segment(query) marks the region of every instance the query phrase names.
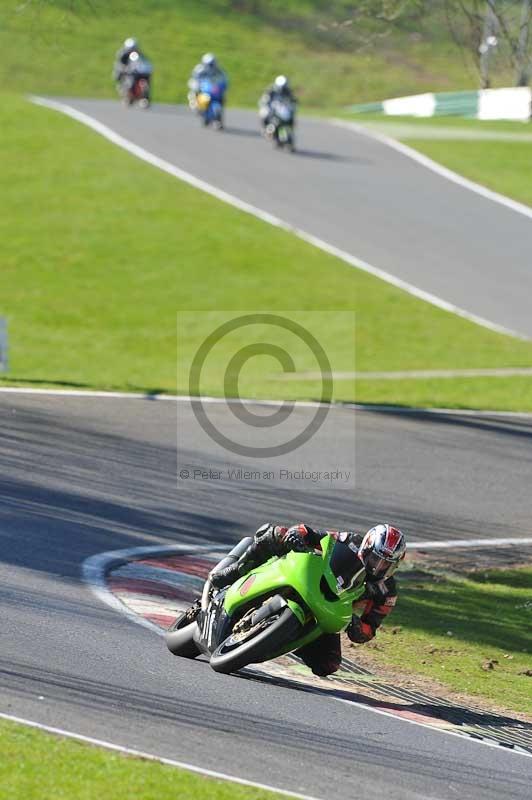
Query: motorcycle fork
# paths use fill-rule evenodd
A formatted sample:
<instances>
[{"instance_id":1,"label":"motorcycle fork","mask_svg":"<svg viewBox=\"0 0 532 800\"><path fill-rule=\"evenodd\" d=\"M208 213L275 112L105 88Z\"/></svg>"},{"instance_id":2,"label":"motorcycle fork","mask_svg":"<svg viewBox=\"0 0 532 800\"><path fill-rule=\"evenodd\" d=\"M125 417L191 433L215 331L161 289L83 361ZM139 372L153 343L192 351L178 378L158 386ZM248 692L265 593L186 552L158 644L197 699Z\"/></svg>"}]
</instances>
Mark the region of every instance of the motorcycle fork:
<instances>
[{"instance_id":1,"label":"motorcycle fork","mask_svg":"<svg viewBox=\"0 0 532 800\"><path fill-rule=\"evenodd\" d=\"M200 633L200 641L197 643L207 652L212 652L217 642L221 641L221 633L227 624L228 618L224 608L224 603L225 591L212 599L207 609L203 611L201 619L198 625Z\"/></svg>"}]
</instances>

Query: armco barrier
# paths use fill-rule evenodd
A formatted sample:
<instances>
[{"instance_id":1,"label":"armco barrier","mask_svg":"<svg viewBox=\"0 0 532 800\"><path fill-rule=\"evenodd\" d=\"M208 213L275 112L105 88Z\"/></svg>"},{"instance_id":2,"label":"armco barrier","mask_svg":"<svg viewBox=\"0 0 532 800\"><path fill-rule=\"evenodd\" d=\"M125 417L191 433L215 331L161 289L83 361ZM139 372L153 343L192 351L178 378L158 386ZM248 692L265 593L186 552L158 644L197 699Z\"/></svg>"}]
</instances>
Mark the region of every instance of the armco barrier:
<instances>
[{"instance_id":1,"label":"armco barrier","mask_svg":"<svg viewBox=\"0 0 532 800\"><path fill-rule=\"evenodd\" d=\"M489 89L485 90L441 93L427 93L390 99L377 103L367 103L350 106L347 110L357 114L364 113L382 113L386 115L394 115L423 117L442 116L461 116L486 120L505 120L526 121L530 119L532 114L532 90L528 87L511 87L513 88Z\"/></svg>"}]
</instances>

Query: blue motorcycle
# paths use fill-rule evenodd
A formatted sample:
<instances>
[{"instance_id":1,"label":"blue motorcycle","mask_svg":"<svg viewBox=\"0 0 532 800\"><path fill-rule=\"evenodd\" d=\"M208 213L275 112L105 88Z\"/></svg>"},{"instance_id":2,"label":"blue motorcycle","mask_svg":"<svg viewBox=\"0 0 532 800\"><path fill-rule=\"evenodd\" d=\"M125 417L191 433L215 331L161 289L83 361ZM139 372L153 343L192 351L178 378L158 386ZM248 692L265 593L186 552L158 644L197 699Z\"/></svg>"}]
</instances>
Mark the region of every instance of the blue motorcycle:
<instances>
[{"instance_id":1,"label":"blue motorcycle","mask_svg":"<svg viewBox=\"0 0 532 800\"><path fill-rule=\"evenodd\" d=\"M226 86L226 82L215 82L210 79L200 79L196 101L196 107L206 127L210 125L217 130L223 129L223 102Z\"/></svg>"}]
</instances>

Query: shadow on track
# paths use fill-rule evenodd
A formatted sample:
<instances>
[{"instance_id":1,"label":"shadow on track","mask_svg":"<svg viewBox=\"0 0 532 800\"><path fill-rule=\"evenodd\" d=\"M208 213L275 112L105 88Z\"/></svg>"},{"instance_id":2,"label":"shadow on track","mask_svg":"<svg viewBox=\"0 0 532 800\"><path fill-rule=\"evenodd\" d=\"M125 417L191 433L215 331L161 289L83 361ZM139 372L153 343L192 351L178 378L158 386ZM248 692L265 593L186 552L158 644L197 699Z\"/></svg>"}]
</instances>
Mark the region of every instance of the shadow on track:
<instances>
[{"instance_id":1,"label":"shadow on track","mask_svg":"<svg viewBox=\"0 0 532 800\"><path fill-rule=\"evenodd\" d=\"M291 155L297 158L342 163L362 164L366 165L374 163L369 159L346 156L331 152L302 148L297 148ZM262 139L263 136L260 130L233 126L225 126L225 135L238 136L251 139ZM265 147L272 144L265 141Z\"/></svg>"},{"instance_id":2,"label":"shadow on track","mask_svg":"<svg viewBox=\"0 0 532 800\"><path fill-rule=\"evenodd\" d=\"M363 165L369 165L375 163L369 159L345 156L330 152L296 148L294 155L295 157L341 163L347 163Z\"/></svg>"},{"instance_id":3,"label":"shadow on track","mask_svg":"<svg viewBox=\"0 0 532 800\"><path fill-rule=\"evenodd\" d=\"M250 138L256 139L261 138L261 134L259 130L257 130L246 128L241 128L233 126L226 126L224 129L225 134Z\"/></svg>"},{"instance_id":4,"label":"shadow on track","mask_svg":"<svg viewBox=\"0 0 532 800\"><path fill-rule=\"evenodd\" d=\"M312 521L317 527L368 529L381 515L396 520L414 539L449 538L449 530L463 538L478 537L478 516L463 513L458 519L452 506L439 512L419 504L414 507L399 493L380 492L379 486L358 490L355 496L320 486L319 490L264 482L221 480L214 484L189 480L185 486L177 481L176 412L173 402L132 400L125 411L121 401L45 398L33 399L4 395L0 405L0 459L4 468L0 477L0 561L78 579L80 561L97 552L141 545L208 542L229 546L267 520ZM484 419L416 413L416 436L441 423L443 447L448 427L465 425L505 436L520 437L526 443L532 435L532 421ZM180 446L179 461L192 469L205 466L222 471L239 464L220 460L213 453ZM486 536L500 535L500 525L484 520L483 531ZM400 415L405 424L410 415Z\"/></svg>"}]
</instances>

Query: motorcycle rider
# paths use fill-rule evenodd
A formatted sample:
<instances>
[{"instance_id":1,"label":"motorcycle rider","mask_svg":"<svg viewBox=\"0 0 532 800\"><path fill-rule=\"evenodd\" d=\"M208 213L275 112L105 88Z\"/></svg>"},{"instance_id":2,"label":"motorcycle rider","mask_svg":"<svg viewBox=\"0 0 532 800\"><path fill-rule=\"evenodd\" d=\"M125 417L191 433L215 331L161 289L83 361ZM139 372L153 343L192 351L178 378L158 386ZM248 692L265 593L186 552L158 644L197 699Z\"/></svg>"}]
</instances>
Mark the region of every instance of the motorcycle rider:
<instances>
[{"instance_id":1,"label":"motorcycle rider","mask_svg":"<svg viewBox=\"0 0 532 800\"><path fill-rule=\"evenodd\" d=\"M147 60L146 57L141 50L138 40L133 37L129 37L124 42L122 46L117 52L115 58L115 63L113 69L113 76L116 82L120 83L124 77L128 75L128 66L131 54L135 52L142 58Z\"/></svg>"},{"instance_id":2,"label":"motorcycle rider","mask_svg":"<svg viewBox=\"0 0 532 800\"><path fill-rule=\"evenodd\" d=\"M294 116L297 100L291 88L288 78L284 75L280 75L275 78L273 83L262 95L259 100L259 115L263 128L266 129L271 119L272 113L272 103L276 100L281 100L291 105Z\"/></svg>"},{"instance_id":3,"label":"motorcycle rider","mask_svg":"<svg viewBox=\"0 0 532 800\"><path fill-rule=\"evenodd\" d=\"M339 532L314 529L303 523L290 527L278 526L267 522L257 530L253 541L235 563L219 571L213 570L210 575L212 585L216 588L227 586L251 570L274 556L282 556L291 551L304 552L321 549L320 540L328 534L344 542L357 553L365 582L365 592L354 605L352 619L346 631L350 641L361 644L370 641L385 618L394 608L397 598L397 587L393 575L405 555L406 549L405 537L400 530L388 524L378 524L363 535L350 531ZM341 646L340 633L325 634L296 652L316 675L324 677L337 671L341 663Z\"/></svg>"},{"instance_id":4,"label":"motorcycle rider","mask_svg":"<svg viewBox=\"0 0 532 800\"><path fill-rule=\"evenodd\" d=\"M197 107L196 100L199 90L201 81L207 79L216 84L222 86L222 94L220 100L221 104L224 105L225 92L228 86L228 79L224 70L220 67L214 54L207 53L202 56L200 63L195 66L188 82L189 91L188 95L189 105L194 111Z\"/></svg>"}]
</instances>

